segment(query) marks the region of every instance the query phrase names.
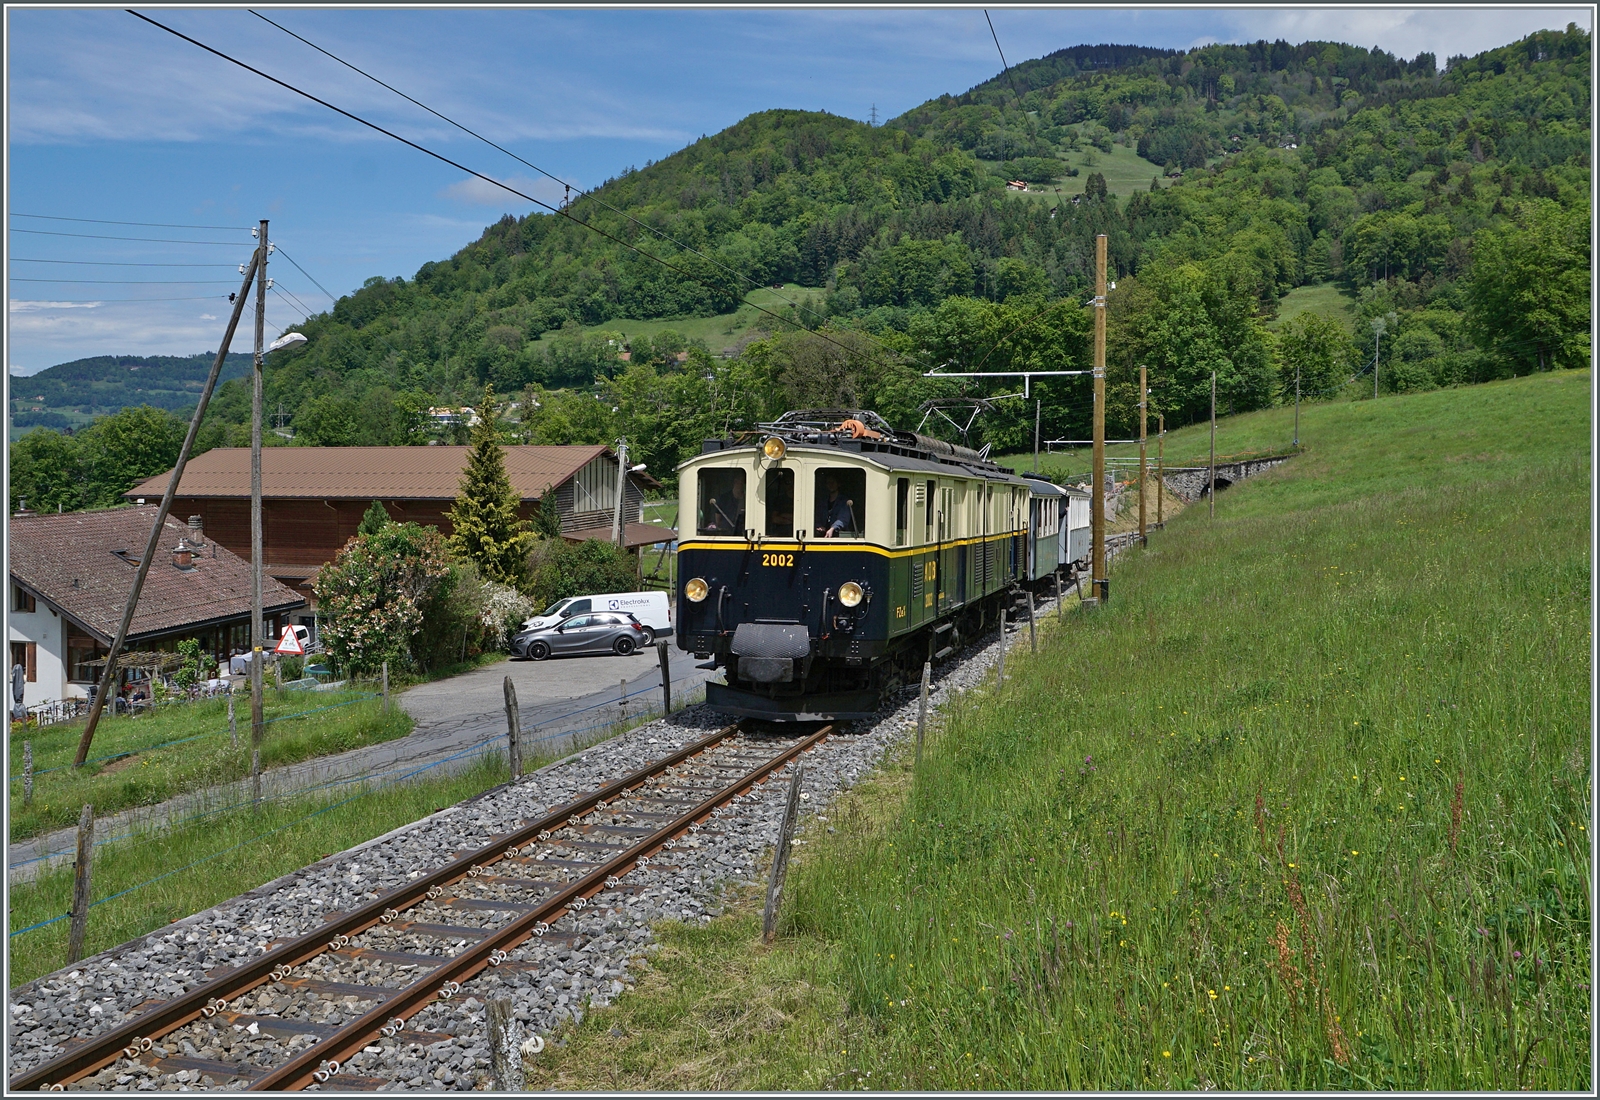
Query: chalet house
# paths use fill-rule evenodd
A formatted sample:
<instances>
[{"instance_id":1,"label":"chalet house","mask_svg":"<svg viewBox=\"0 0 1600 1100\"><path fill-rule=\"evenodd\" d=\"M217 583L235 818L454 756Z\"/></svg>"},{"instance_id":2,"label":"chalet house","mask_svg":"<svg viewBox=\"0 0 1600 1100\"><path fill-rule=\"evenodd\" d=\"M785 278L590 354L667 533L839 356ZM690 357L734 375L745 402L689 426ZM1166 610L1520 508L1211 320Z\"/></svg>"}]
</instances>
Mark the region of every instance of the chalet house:
<instances>
[{"instance_id":1,"label":"chalet house","mask_svg":"<svg viewBox=\"0 0 1600 1100\"><path fill-rule=\"evenodd\" d=\"M25 668L24 704L30 706L86 696L104 668L91 663L107 656L159 507L147 506L57 514L18 513L9 521L9 635L11 666ZM179 641L195 637L218 662L249 648L252 572L248 563L207 537L196 519L187 526L168 516L125 642L125 651L174 651ZM262 595L267 636L274 639L305 600L282 584L266 578Z\"/></svg>"},{"instance_id":2,"label":"chalet house","mask_svg":"<svg viewBox=\"0 0 1600 1100\"><path fill-rule=\"evenodd\" d=\"M394 447L273 447L262 451L263 545L265 570L314 605L313 577L357 532L362 517L374 500L381 501L392 520L437 526L447 536L453 529L449 517L471 449L465 446L402 446ZM529 520L543 507L557 508L562 535L571 540L610 539L618 486L618 457L605 444L569 446L512 445L504 448L507 475L521 502L520 514ZM250 451L246 448L216 448L189 460L172 507L175 513L199 516L207 535L247 561L250 555ZM642 523L643 492L661 484L644 473L629 473L624 493L625 547L631 549L677 538L673 530ZM159 500L170 479L170 470L135 486L126 496L134 500Z\"/></svg>"}]
</instances>

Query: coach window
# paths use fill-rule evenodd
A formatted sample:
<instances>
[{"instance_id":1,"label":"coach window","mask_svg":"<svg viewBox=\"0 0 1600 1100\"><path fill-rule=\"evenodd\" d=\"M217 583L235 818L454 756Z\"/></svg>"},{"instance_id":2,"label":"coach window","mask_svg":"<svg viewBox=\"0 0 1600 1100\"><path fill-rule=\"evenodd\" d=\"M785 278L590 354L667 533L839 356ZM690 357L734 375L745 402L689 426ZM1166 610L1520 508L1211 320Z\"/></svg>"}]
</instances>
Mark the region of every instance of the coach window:
<instances>
[{"instance_id":1,"label":"coach window","mask_svg":"<svg viewBox=\"0 0 1600 1100\"><path fill-rule=\"evenodd\" d=\"M698 515L698 533L704 535L742 535L745 530L745 471L741 469L702 469L699 474Z\"/></svg>"},{"instance_id":2,"label":"coach window","mask_svg":"<svg viewBox=\"0 0 1600 1100\"><path fill-rule=\"evenodd\" d=\"M814 536L818 538L864 538L866 513L865 470L851 468L822 468L817 471L814 490L815 510Z\"/></svg>"},{"instance_id":3,"label":"coach window","mask_svg":"<svg viewBox=\"0 0 1600 1100\"><path fill-rule=\"evenodd\" d=\"M910 500L910 479L901 477L896 480L896 527L895 546L904 546L907 541L907 530L909 522Z\"/></svg>"},{"instance_id":4,"label":"coach window","mask_svg":"<svg viewBox=\"0 0 1600 1100\"><path fill-rule=\"evenodd\" d=\"M793 538L795 533L794 516L795 477L793 469L775 467L767 469L765 487L766 534L773 538Z\"/></svg>"}]
</instances>

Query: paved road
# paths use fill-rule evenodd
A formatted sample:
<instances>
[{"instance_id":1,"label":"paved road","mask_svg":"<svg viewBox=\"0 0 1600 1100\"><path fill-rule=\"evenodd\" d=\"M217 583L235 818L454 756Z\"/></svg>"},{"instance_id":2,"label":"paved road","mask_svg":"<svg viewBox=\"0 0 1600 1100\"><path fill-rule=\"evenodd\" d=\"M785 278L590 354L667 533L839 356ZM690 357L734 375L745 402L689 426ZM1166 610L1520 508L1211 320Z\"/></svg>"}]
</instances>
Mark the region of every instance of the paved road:
<instances>
[{"instance_id":1,"label":"paved road","mask_svg":"<svg viewBox=\"0 0 1600 1100\"><path fill-rule=\"evenodd\" d=\"M354 791L361 781L397 781L419 773L431 776L468 767L485 752L503 751L506 728L503 681L510 674L516 687L525 761L551 756L601 734L614 723L661 710L659 658L654 649L628 657L606 656L557 660L500 662L445 680L419 685L397 695L396 700L417 722L408 737L269 770L261 774L263 798L281 797L316 787ZM251 797L248 779L189 793L157 805L134 808L96 821L97 845L242 803ZM76 831L70 828L8 845L8 878L14 883L29 880L42 870L74 858ZM710 673L695 668L692 655L670 648L674 708L698 689Z\"/></svg>"}]
</instances>

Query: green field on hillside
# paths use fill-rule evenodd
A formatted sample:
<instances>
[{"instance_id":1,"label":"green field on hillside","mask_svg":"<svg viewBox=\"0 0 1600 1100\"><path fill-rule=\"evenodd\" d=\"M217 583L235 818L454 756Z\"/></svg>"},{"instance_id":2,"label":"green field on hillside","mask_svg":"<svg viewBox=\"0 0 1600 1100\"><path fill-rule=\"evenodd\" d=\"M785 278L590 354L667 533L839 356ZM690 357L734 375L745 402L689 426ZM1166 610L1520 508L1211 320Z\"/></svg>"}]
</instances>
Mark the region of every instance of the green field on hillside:
<instances>
[{"instance_id":1,"label":"green field on hillside","mask_svg":"<svg viewBox=\"0 0 1600 1100\"><path fill-rule=\"evenodd\" d=\"M1140 157L1132 147L1113 143L1111 153L1105 153L1089 146L1062 155L1063 165L1078 168L1078 175L1051 181L1027 180L1031 187L1028 192L1007 191L1006 195L1018 198L1054 202L1060 197L1070 198L1084 193L1088 176L1098 171L1106 178L1108 192L1124 200L1136 191L1148 191L1153 177L1165 177L1162 167ZM1163 178L1162 187L1171 183Z\"/></svg>"},{"instance_id":2,"label":"green field on hillside","mask_svg":"<svg viewBox=\"0 0 1600 1100\"><path fill-rule=\"evenodd\" d=\"M735 312L716 316L667 320L640 320L618 319L582 328L585 333L601 331L620 332L630 338L640 335L655 336L664 331L675 331L690 341L702 341L714 355L734 346L753 330L782 331L794 327L760 310L764 309L788 315L792 304L806 310L815 309L819 315L824 311L824 290L817 288L807 288L788 283L780 289L754 288L744 298L745 305ZM557 335L557 330L549 330L533 343L547 342Z\"/></svg>"},{"instance_id":3,"label":"green field on hillside","mask_svg":"<svg viewBox=\"0 0 1600 1100\"><path fill-rule=\"evenodd\" d=\"M779 944L761 948L748 902L702 929L673 930L639 991L586 1018L567 1044L541 1056L536 1086L953 1089L1590 1089L1591 1079L1590 424L1591 372L1584 370L1303 411L1307 453L1218 496L1215 520L1189 508L1117 564L1108 606L1052 622L1035 657L1016 634L1005 687L975 689L941 713L918 770L903 756L809 827L790 874ZM1219 426L1238 448L1281 425L1282 410Z\"/></svg>"},{"instance_id":4,"label":"green field on hillside","mask_svg":"<svg viewBox=\"0 0 1600 1100\"><path fill-rule=\"evenodd\" d=\"M1277 319L1267 323L1267 327L1274 331L1281 329L1282 325L1304 313L1312 313L1331 318L1344 325L1347 330L1354 333L1356 318L1354 297L1339 287L1330 283L1296 287L1279 301Z\"/></svg>"}]
</instances>

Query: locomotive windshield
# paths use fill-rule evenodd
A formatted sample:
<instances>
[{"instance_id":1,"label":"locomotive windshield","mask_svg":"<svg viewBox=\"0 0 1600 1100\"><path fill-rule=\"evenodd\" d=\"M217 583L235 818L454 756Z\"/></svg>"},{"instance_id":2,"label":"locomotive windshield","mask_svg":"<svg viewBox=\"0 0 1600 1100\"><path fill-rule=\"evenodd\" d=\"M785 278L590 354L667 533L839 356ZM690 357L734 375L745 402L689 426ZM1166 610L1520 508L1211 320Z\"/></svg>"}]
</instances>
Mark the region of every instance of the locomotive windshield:
<instances>
[{"instance_id":1,"label":"locomotive windshield","mask_svg":"<svg viewBox=\"0 0 1600 1100\"><path fill-rule=\"evenodd\" d=\"M846 468L823 468L816 471L815 490L815 520L814 533L816 538L863 538L865 533L866 482L864 469Z\"/></svg>"},{"instance_id":2,"label":"locomotive windshield","mask_svg":"<svg viewBox=\"0 0 1600 1100\"><path fill-rule=\"evenodd\" d=\"M794 514L795 478L794 470L786 468L770 468L766 474L766 533L768 537L786 539L795 535Z\"/></svg>"},{"instance_id":3,"label":"locomotive windshield","mask_svg":"<svg viewBox=\"0 0 1600 1100\"><path fill-rule=\"evenodd\" d=\"M699 472L698 533L704 535L739 535L745 532L745 471L741 469L704 469Z\"/></svg>"}]
</instances>

